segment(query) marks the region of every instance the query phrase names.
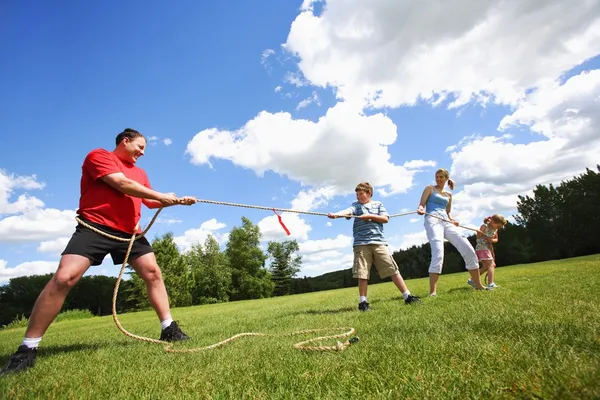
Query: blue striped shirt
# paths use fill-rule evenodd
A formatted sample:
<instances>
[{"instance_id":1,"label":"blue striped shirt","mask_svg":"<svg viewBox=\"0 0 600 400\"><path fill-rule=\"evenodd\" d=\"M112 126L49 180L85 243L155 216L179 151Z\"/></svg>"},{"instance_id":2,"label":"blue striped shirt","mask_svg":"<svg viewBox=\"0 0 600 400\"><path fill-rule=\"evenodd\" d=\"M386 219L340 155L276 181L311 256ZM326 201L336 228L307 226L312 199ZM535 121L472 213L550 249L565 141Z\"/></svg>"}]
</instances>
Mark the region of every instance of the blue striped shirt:
<instances>
[{"instance_id":1,"label":"blue striped shirt","mask_svg":"<svg viewBox=\"0 0 600 400\"><path fill-rule=\"evenodd\" d=\"M372 244L387 244L387 241L384 236L383 231L383 224L375 221L364 221L354 217L353 230L353 246ZM336 214L350 214L358 216L365 214L370 214L390 217L382 202L378 201L371 201L365 204L362 204L356 201L348 208Z\"/></svg>"}]
</instances>

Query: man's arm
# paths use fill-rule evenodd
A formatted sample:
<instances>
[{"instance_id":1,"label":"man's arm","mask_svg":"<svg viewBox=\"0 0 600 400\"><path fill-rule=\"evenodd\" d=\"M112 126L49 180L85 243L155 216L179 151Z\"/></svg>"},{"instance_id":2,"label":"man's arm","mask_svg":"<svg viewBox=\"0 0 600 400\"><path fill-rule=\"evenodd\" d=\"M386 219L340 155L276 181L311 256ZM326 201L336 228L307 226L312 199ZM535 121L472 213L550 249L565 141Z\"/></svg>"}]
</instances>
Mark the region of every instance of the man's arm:
<instances>
[{"instance_id":1,"label":"man's arm","mask_svg":"<svg viewBox=\"0 0 600 400\"><path fill-rule=\"evenodd\" d=\"M168 206L178 204L179 199L173 194L167 194L155 191L133 180L128 178L122 172L116 172L101 177L101 179L110 186L119 191L125 194L147 200L152 200L160 204L160 206Z\"/></svg>"},{"instance_id":2,"label":"man's arm","mask_svg":"<svg viewBox=\"0 0 600 400\"><path fill-rule=\"evenodd\" d=\"M145 199L142 200L143 204L150 209L154 209L163 207L169 207L173 205L191 205L196 203L198 201L193 197L189 196L185 196L183 197L178 199L178 202L173 204L167 205L163 205L160 201Z\"/></svg>"}]
</instances>

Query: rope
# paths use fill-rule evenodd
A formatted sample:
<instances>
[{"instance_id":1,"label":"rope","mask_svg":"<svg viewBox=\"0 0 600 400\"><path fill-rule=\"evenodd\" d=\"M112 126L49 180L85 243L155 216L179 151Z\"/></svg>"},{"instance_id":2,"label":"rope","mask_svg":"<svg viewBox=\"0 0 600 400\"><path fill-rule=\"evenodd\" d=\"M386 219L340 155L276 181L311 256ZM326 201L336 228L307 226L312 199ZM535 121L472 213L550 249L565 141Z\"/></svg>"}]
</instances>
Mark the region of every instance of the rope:
<instances>
[{"instance_id":1,"label":"rope","mask_svg":"<svg viewBox=\"0 0 600 400\"><path fill-rule=\"evenodd\" d=\"M437 216L436 215L424 212L423 214L431 217L436 218L440 220L454 224L453 222L447 219ZM461 228L477 232L479 230L465 226L458 224L460 225L456 225Z\"/></svg>"},{"instance_id":2,"label":"rope","mask_svg":"<svg viewBox=\"0 0 600 400\"><path fill-rule=\"evenodd\" d=\"M237 207L257 209L271 211L276 211L294 213L311 215L320 216L328 216L328 213L298 210L292 209L288 209L269 207L252 205L219 201L211 200L200 199L196 198L196 202L204 203ZM404 216L417 213L416 211L400 213L389 215L389 218ZM339 216L352 218L353 217L359 217L354 215L341 215Z\"/></svg>"},{"instance_id":3,"label":"rope","mask_svg":"<svg viewBox=\"0 0 600 400\"><path fill-rule=\"evenodd\" d=\"M285 334L271 334L256 332L246 332L237 334L219 342L203 347L187 349L174 349L172 343L142 336L136 335L128 331L123 327L118 318L116 308L116 302L119 286L133 246L134 242L145 235L153 224L163 208L161 207L155 214L146 228L139 235L135 233L128 239L112 235L97 228L76 217L76 221L80 224L97 233L108 238L123 242L128 242L128 248L114 288L112 302L112 313L113 319L119 330L128 337L141 341L149 343L163 344L165 352L174 353L190 353L213 349L231 342L241 337L254 336L266 336L270 337L285 336L293 336L321 332L339 331L344 329L344 333L317 337L296 343L294 347L299 350L310 351L343 351L352 344L358 342L358 337L353 337L343 342L338 340L336 345L332 345L310 346L309 344L323 340L349 337L355 333L355 329L351 327L347 328L322 328L303 330Z\"/></svg>"}]
</instances>

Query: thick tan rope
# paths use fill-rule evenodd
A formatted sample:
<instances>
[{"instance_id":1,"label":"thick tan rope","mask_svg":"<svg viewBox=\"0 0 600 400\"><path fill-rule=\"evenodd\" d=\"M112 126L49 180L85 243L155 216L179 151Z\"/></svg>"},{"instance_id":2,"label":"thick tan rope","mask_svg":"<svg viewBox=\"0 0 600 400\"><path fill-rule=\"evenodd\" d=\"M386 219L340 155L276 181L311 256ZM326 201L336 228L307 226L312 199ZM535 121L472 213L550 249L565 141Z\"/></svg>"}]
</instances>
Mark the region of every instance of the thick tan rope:
<instances>
[{"instance_id":1,"label":"thick tan rope","mask_svg":"<svg viewBox=\"0 0 600 400\"><path fill-rule=\"evenodd\" d=\"M454 224L453 222L447 219L440 217L436 215L424 212L423 214L431 217L436 218L443 221ZM469 230L473 231L478 232L478 229L473 228L465 226L459 224L458 227Z\"/></svg>"},{"instance_id":2,"label":"thick tan rope","mask_svg":"<svg viewBox=\"0 0 600 400\"><path fill-rule=\"evenodd\" d=\"M126 330L121 324L118 318L116 308L116 301L119 286L133 246L134 242L145 235L155 221L162 209L162 206L155 214L146 228L139 235L134 233L129 239L112 235L101 230L91 225L76 217L77 222L84 226L101 235L119 241L128 242L128 248L114 288L112 303L112 313L113 319L119 330L127 336L137 340L152 343L163 344L165 351L173 353L189 353L212 349L218 347L242 337L251 336L267 336L271 337L282 336L293 336L321 332L327 332L344 330L343 333L313 338L295 344L294 347L299 350L310 351L343 351L352 344L359 340L356 336L343 342L337 341L337 344L333 346L309 346L308 344L324 340L349 337L355 333L355 329L351 327L322 328L303 330L285 334L269 334L257 332L247 332L238 334L214 344L198 348L182 349L174 349L172 343L142 336L136 335Z\"/></svg>"},{"instance_id":3,"label":"thick tan rope","mask_svg":"<svg viewBox=\"0 0 600 400\"><path fill-rule=\"evenodd\" d=\"M235 203L219 201L200 199L196 198L196 202L206 203L210 204L223 205L246 208L258 209L262 210L275 211L304 214L319 216L328 216L328 213L307 211L291 209L287 209L272 207L260 206ZM394 214L389 215L389 218L404 216L417 213L416 211ZM339 216L352 218L353 217L359 217L355 215L339 215Z\"/></svg>"}]
</instances>

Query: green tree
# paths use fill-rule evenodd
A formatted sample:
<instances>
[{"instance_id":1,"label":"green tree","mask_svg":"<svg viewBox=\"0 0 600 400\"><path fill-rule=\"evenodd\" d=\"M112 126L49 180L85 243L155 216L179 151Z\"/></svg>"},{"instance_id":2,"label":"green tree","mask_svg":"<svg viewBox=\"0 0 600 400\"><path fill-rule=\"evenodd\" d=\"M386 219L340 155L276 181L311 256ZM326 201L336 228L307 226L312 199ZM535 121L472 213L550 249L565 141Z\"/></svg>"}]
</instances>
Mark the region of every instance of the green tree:
<instances>
[{"instance_id":1,"label":"green tree","mask_svg":"<svg viewBox=\"0 0 600 400\"><path fill-rule=\"evenodd\" d=\"M209 235L205 241L204 248L199 244L194 244L191 249L186 255L187 261L190 267L193 279L192 300L193 304L205 304L210 303L225 302L229 300L232 278L228 259L226 255L220 251L219 244L213 236Z\"/></svg>"},{"instance_id":2,"label":"green tree","mask_svg":"<svg viewBox=\"0 0 600 400\"><path fill-rule=\"evenodd\" d=\"M291 282L293 277L300 271L301 257L295 254L300 249L296 240L280 242L269 241L267 252L269 257L272 258L270 265L271 278L274 283L274 294L277 296L287 295L291 293Z\"/></svg>"},{"instance_id":3,"label":"green tree","mask_svg":"<svg viewBox=\"0 0 600 400\"><path fill-rule=\"evenodd\" d=\"M177 307L188 306L192 304L192 279L189 267L185 259L181 255L173 238L173 234L170 232L162 236L155 239L152 243L157 262L162 271L164 281L169 297L169 301L172 307Z\"/></svg>"},{"instance_id":4,"label":"green tree","mask_svg":"<svg viewBox=\"0 0 600 400\"><path fill-rule=\"evenodd\" d=\"M231 300L251 299L268 297L272 296L274 285L270 279L270 275L265 266L266 257L259 246L261 235L259 228L255 225L246 217L242 217L242 227L235 227L231 230L225 253L227 256L231 267L232 281Z\"/></svg>"}]
</instances>

